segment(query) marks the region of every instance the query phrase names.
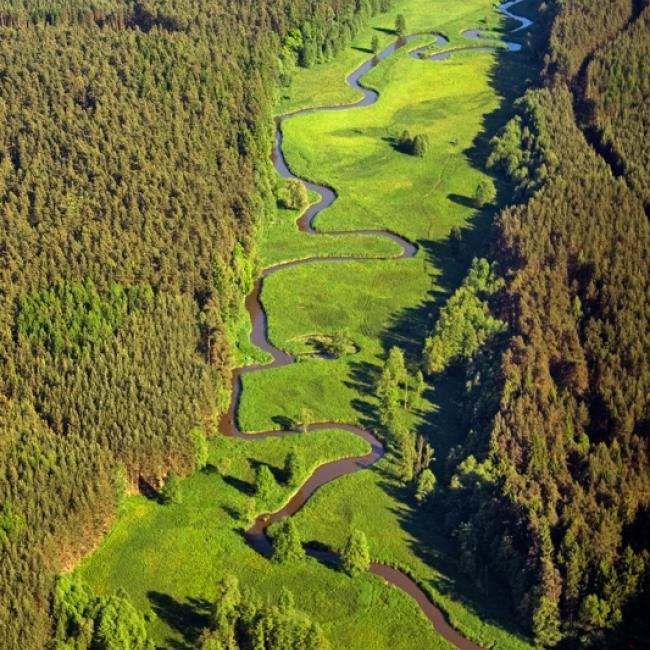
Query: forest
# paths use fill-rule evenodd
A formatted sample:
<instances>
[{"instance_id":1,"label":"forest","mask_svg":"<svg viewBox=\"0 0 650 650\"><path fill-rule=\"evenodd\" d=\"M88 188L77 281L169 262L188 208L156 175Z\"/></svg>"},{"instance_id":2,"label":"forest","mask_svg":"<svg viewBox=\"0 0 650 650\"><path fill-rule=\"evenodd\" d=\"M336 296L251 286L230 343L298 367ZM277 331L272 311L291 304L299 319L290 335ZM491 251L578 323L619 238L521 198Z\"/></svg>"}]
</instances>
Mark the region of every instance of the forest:
<instances>
[{"instance_id":1,"label":"forest","mask_svg":"<svg viewBox=\"0 0 650 650\"><path fill-rule=\"evenodd\" d=\"M515 104L515 115L494 139L488 164L496 175L510 179L516 202L502 210L495 223L488 256L503 284L485 297L494 316L507 324L507 335L490 333L488 317L481 315L482 346L473 345L459 366L467 379L465 443L451 451L447 460L444 510L448 531L458 542L464 570L485 586L488 568L507 582L517 613L542 647L643 647L647 641L649 553L650 460L648 455L650 374L650 226L647 215L648 123L648 7L627 1L602 3L569 0L545 4L547 41L540 87L529 89ZM450 300L423 353L429 369L440 373L449 357L459 373L458 355L445 345L445 322L468 325L461 288Z\"/></svg>"},{"instance_id":2,"label":"forest","mask_svg":"<svg viewBox=\"0 0 650 650\"><path fill-rule=\"evenodd\" d=\"M268 280L264 295L274 344L299 358L280 375L247 375L240 417L242 428L299 427L299 437L256 442L259 453L213 435L230 402L232 368L262 361L249 342L250 326L244 304L263 268L307 255L285 234L266 240L265 228L313 200L300 181L278 181L271 160L276 112L309 106L319 86L343 104L350 96L330 81L350 72L336 57L375 55L389 40L429 26L430 14L415 0L367 37L371 17L395 9L391 0L0 0L0 645L12 649L153 649L153 636L177 624L186 643L175 647L327 650L333 625L318 622L352 602L353 620L388 624L374 639L392 639L396 624L407 625L414 639L440 639L404 593L369 582L368 567L379 560L415 579L456 630L484 647L643 648L650 633L650 220L650 5L647 0L525 0L537 24L517 73L496 50L475 64L467 52L428 72L425 91L399 71L424 63L402 55L373 77L385 96L376 113L352 117L342 130L333 112L282 127L288 151L306 178L325 163L314 142L342 144L340 170L326 151L341 199L331 213L331 230L385 228L419 244L414 258L397 271L388 241L316 243L310 251L372 258L317 279L305 265ZM307 433L314 421L352 422L352 410L386 445L384 463L363 478L349 476L270 529L272 553L262 577L240 533L262 512L272 512L317 466L362 453L367 444L329 428ZM486 4L467 2L469 19L452 0L438 16L453 48L461 48L467 19L496 35L498 22ZM115 535L102 556L70 574L101 547L125 511L146 534L126 548ZM160 570L177 571L182 603L152 589L138 556ZM304 541L325 539L321 547L340 549L340 567L331 571L306 558ZM316 575L332 590L314 612L293 595ZM195 537L183 499L230 529ZM512 107L491 85L514 79L531 82ZM176 516L190 531L173 557L151 551L178 532ZM185 566L193 547L221 552L212 566ZM454 93L459 88L471 98L459 129ZM198 599L193 580L200 573L220 575ZM341 313L363 311L363 318L340 328L334 298ZM484 170L472 168L492 126ZM373 173L382 187L354 195L354 182L371 183ZM516 622L490 608L497 592ZM495 220L483 231L471 224L470 213ZM301 74L329 61L318 81ZM354 630L356 641L373 647L365 629ZM286 250L268 251L268 241L290 242ZM453 99L425 94L435 87ZM147 505L124 506L144 495Z\"/></svg>"},{"instance_id":3,"label":"forest","mask_svg":"<svg viewBox=\"0 0 650 650\"><path fill-rule=\"evenodd\" d=\"M121 493L158 485L170 469L182 473L192 468L198 451L194 427L209 429L228 399L232 350L242 322L242 299L249 287L257 231L274 200L269 158L272 134L272 105L279 88L289 83L293 69L333 57L369 15L387 6L386 0L288 0L281 2L199 1L28 0L0 5L0 400L0 624L5 648L43 648L51 631L50 596L55 576L91 549L113 519Z\"/></svg>"}]
</instances>

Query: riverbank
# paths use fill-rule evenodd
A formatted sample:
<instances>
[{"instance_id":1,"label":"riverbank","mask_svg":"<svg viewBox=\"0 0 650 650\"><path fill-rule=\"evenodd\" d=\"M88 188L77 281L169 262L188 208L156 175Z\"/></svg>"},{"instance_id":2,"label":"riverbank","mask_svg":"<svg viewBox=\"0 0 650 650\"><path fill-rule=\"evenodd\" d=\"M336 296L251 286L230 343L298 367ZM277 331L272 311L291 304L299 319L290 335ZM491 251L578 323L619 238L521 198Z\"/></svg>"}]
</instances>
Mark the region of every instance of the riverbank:
<instances>
[{"instance_id":1,"label":"riverbank","mask_svg":"<svg viewBox=\"0 0 650 650\"><path fill-rule=\"evenodd\" d=\"M468 203L478 182L485 177L468 154L483 129L484 116L497 109L500 101L489 80L496 61L491 53L463 53L444 64L416 61L405 50L368 73L368 83L382 92L379 104L349 113L321 113L297 117L285 124L286 150L291 167L299 174L335 186L340 199L316 221L316 227L335 230L387 228L419 242L421 249L415 259L399 261L328 262L294 267L268 278L263 293L272 344L292 354L309 351L308 337L344 331L358 351L335 361L313 360L245 376L240 415L241 428L252 431L279 428L308 406L316 420L363 421L374 406L370 383L387 346L396 343L415 356L430 323L419 321L459 283L469 257L454 258L445 241L452 225L465 228L468 253L479 239L489 215L477 214ZM157 615L150 622L158 639L187 637L202 611L191 599L210 599L218 575L233 571L267 593L284 583L295 592L297 603L321 623L335 647L394 647L403 638L404 646L448 647L431 629L413 600L369 575L355 581L309 560L296 567L273 567L245 545L239 531L246 525L245 507L252 480L251 461L268 463L279 470L288 440L213 442L211 454L216 473L184 480L185 505L162 507L137 499L99 550L82 566L82 572L98 591L123 585L140 607ZM509 624L502 607L491 608L454 574L450 550L433 538L431 530L415 533L410 521L416 515L390 477L390 458L376 470L348 476L323 489L296 518L304 539L337 544L350 525L367 532L373 554L409 566L423 584L435 587L459 628L479 640L502 647L526 647L502 627ZM461 14L458 7L413 1L400 3L410 31L429 21L425 28L448 33L451 44L463 28L474 27L491 6L477 0ZM413 426L428 431L441 458L456 436L457 415L454 411L454 385L427 392L425 408L413 418ZM408 127L428 135L434 146L423 160L398 153L389 140L396 130ZM321 432L298 437L306 453L313 443L331 458L347 455L359 441L339 430L334 448ZM322 83L330 70L325 65L304 75L312 75L311 102L322 105L319 90L344 94L342 77L332 84ZM349 69L359 50L352 50L330 65ZM262 259L281 259L267 246L262 248ZM298 94L309 84L299 77L294 85ZM368 237L356 241L367 255ZM390 26L393 16L379 19Z\"/></svg>"}]
</instances>

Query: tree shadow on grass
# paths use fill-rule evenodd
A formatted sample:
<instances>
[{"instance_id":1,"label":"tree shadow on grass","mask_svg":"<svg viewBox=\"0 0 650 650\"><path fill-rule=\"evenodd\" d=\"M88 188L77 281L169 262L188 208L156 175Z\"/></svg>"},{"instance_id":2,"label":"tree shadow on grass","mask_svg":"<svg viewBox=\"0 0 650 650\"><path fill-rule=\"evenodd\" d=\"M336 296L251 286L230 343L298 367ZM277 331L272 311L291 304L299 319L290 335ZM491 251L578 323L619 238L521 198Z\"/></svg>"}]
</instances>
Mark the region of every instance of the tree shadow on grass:
<instances>
[{"instance_id":1,"label":"tree shadow on grass","mask_svg":"<svg viewBox=\"0 0 650 650\"><path fill-rule=\"evenodd\" d=\"M369 54L373 54L374 53L372 49L367 47L356 46L352 46L351 49L365 53Z\"/></svg>"},{"instance_id":2,"label":"tree shadow on grass","mask_svg":"<svg viewBox=\"0 0 650 650\"><path fill-rule=\"evenodd\" d=\"M138 489L139 493L149 500L157 503L162 504L163 502L160 492L154 487L147 480L142 477L138 477Z\"/></svg>"},{"instance_id":3,"label":"tree shadow on grass","mask_svg":"<svg viewBox=\"0 0 650 650\"><path fill-rule=\"evenodd\" d=\"M449 200L462 206L470 208L476 208L475 202L472 198L457 194L451 193L446 196Z\"/></svg>"},{"instance_id":4,"label":"tree shadow on grass","mask_svg":"<svg viewBox=\"0 0 650 650\"><path fill-rule=\"evenodd\" d=\"M296 429L296 425L294 421L290 418L286 416L278 415L271 418L271 419L274 424L278 425L282 431L293 431Z\"/></svg>"},{"instance_id":5,"label":"tree shadow on grass","mask_svg":"<svg viewBox=\"0 0 650 650\"><path fill-rule=\"evenodd\" d=\"M428 262L440 271L435 277L431 287L422 301L416 306L402 310L395 315L380 337L386 356L391 347L398 347L403 350L407 363L413 373L421 366L423 349L426 338L432 330L440 310L450 293L461 283L469 262L468 258L462 254L455 254L447 240L421 240L417 242L425 252ZM383 358L378 358L376 364L365 362L354 362L350 364L350 372L346 385L364 397L353 400L352 405L359 415L359 420L363 426L377 430L380 426L378 421L375 401L370 399L375 393L375 388L382 368ZM477 225L473 224L467 228L468 232Z\"/></svg>"},{"instance_id":6,"label":"tree shadow on grass","mask_svg":"<svg viewBox=\"0 0 650 650\"><path fill-rule=\"evenodd\" d=\"M284 477L284 469L276 467L255 458L246 458L251 468L256 472L258 471L261 466L265 465L268 467L277 483L282 484ZM255 488L256 487L252 486L254 492Z\"/></svg>"},{"instance_id":7,"label":"tree shadow on grass","mask_svg":"<svg viewBox=\"0 0 650 650\"><path fill-rule=\"evenodd\" d=\"M394 29L387 28L383 27L376 27L378 26L372 28L374 29L372 30L387 34L395 36L397 35Z\"/></svg>"},{"instance_id":8,"label":"tree shadow on grass","mask_svg":"<svg viewBox=\"0 0 650 650\"><path fill-rule=\"evenodd\" d=\"M186 644L181 643L177 640L171 639L166 641L173 647L182 649L195 647L195 643L203 629L210 625L210 611L212 606L210 602L204 599L188 597L185 602L181 602L167 594L155 591L148 591L147 596L156 615L175 631L181 634Z\"/></svg>"},{"instance_id":9,"label":"tree shadow on grass","mask_svg":"<svg viewBox=\"0 0 650 650\"><path fill-rule=\"evenodd\" d=\"M255 493L255 486L251 483L234 476L225 475L221 477L223 481L240 492L247 496L253 496Z\"/></svg>"},{"instance_id":10,"label":"tree shadow on grass","mask_svg":"<svg viewBox=\"0 0 650 650\"><path fill-rule=\"evenodd\" d=\"M486 573L479 583L471 579L461 572L456 559L458 551L452 539L444 533L442 524L445 514L441 508L434 508L423 512L415 508L393 510L402 528L412 537L409 546L414 555L436 570L437 575L425 582L429 586L442 595L462 605L464 609L473 614L483 622L498 627L525 642L530 642L512 612L510 598L506 587L496 576ZM389 480L381 483L384 489L402 502L409 499L409 494L404 493L406 489Z\"/></svg>"},{"instance_id":11,"label":"tree shadow on grass","mask_svg":"<svg viewBox=\"0 0 650 650\"><path fill-rule=\"evenodd\" d=\"M408 366L413 372L421 366L424 341L433 329L447 298L462 282L473 257L487 254L490 243L489 233L495 214L494 210L475 211L471 221L463 227L461 248L456 252L448 240L418 241L428 261L439 273L433 277L432 287L420 303L397 313L381 335L381 342L386 355L391 347L398 346L404 351ZM401 527L411 536L411 552L442 575L430 580L430 586L462 605L481 619L525 640L525 636L513 615L509 595L497 578L488 574L481 576L481 585L463 575L457 563L458 550L452 539L442 530L445 512L441 509L424 513L414 508L399 508L394 511ZM465 377L462 373L445 373L430 380L424 398L435 407L422 415L417 431L436 448L436 474L442 478L449 450L462 441L465 434L463 401ZM495 54L496 64L490 74L490 80L501 101L500 107L483 117L482 129L469 148L463 152L475 168L485 169L491 139L512 114L512 101L523 92L530 69L513 60L511 54L499 52ZM353 405L366 425L379 429L374 401L366 398L373 394L383 359L378 359L378 364L353 364L349 384L365 397L354 401ZM413 503L413 486L400 486L389 473L385 473L379 486L401 503ZM496 179L497 205L502 206L511 201L511 187L501 179ZM450 194L447 199L468 208L476 208L469 197Z\"/></svg>"},{"instance_id":12,"label":"tree shadow on grass","mask_svg":"<svg viewBox=\"0 0 650 650\"><path fill-rule=\"evenodd\" d=\"M529 642L514 617L508 591L495 575L483 575L479 584L462 573L457 562L458 550L453 541L443 530L444 510L440 508L424 513L412 507L395 509L395 515L412 540L409 544L414 555L442 574L430 581L430 586L459 603L483 621L488 622ZM461 253L455 254L448 240L418 242L425 251L431 264L441 272L434 279L434 286L420 304L396 314L389 326L382 334L382 344L386 352L395 345L403 349L409 366L413 369L421 365L424 340L433 328L447 297L461 284L473 256L480 256L489 251L489 234L495 211L483 210L475 213L471 222L463 229ZM446 373L430 380L425 397L435 408L424 416L418 430L436 449L436 470L440 478L449 450L461 441L465 433L463 410L464 373ZM490 73L490 81L501 101L496 110L484 116L481 131L464 153L475 168L484 170L490 150L490 141L511 116L513 100L522 94L534 72L524 59L515 60L511 53L498 51L495 55L496 63ZM413 504L412 486L401 486L387 473L380 482L380 487L400 502ZM496 178L497 206L503 206L512 201L512 187L502 179ZM451 194L447 198L466 207L475 207L467 197ZM364 384L358 384L358 389L363 392Z\"/></svg>"}]
</instances>

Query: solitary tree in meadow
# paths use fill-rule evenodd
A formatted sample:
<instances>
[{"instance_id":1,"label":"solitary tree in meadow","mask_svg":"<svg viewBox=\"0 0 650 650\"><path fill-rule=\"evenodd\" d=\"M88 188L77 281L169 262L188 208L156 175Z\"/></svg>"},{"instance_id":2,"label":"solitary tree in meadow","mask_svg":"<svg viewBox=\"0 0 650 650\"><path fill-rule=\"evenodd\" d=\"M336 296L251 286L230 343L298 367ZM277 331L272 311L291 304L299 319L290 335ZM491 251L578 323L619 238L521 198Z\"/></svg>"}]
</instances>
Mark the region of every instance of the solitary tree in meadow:
<instances>
[{"instance_id":1,"label":"solitary tree in meadow","mask_svg":"<svg viewBox=\"0 0 650 650\"><path fill-rule=\"evenodd\" d=\"M341 556L343 570L349 575L354 577L369 569L370 561L370 557L367 540L365 534L359 530L353 530L350 534L342 551Z\"/></svg>"},{"instance_id":2,"label":"solitary tree in meadow","mask_svg":"<svg viewBox=\"0 0 650 650\"><path fill-rule=\"evenodd\" d=\"M284 472L287 485L292 486L297 486L299 482L306 472L304 459L301 453L296 449L292 449L288 454L285 461L285 468Z\"/></svg>"},{"instance_id":3,"label":"solitary tree in meadow","mask_svg":"<svg viewBox=\"0 0 650 650\"><path fill-rule=\"evenodd\" d=\"M305 557L305 552L303 547L296 527L292 518L287 517L270 528L269 533L272 540L273 549L272 552L272 561L280 563L285 563L300 560Z\"/></svg>"},{"instance_id":4,"label":"solitary tree in meadow","mask_svg":"<svg viewBox=\"0 0 650 650\"><path fill-rule=\"evenodd\" d=\"M372 38L371 47L372 52L376 54L379 52L380 45L379 43L379 39L378 35L374 34Z\"/></svg>"},{"instance_id":5,"label":"solitary tree in meadow","mask_svg":"<svg viewBox=\"0 0 650 650\"><path fill-rule=\"evenodd\" d=\"M482 180L477 186L474 196L474 203L477 208L481 208L494 202L496 198L496 191L492 182L487 180Z\"/></svg>"},{"instance_id":6,"label":"solitary tree in meadow","mask_svg":"<svg viewBox=\"0 0 650 650\"><path fill-rule=\"evenodd\" d=\"M273 474L267 465L260 465L256 474L256 495L258 499L264 503L268 502L272 497L276 490L277 484Z\"/></svg>"},{"instance_id":7,"label":"solitary tree in meadow","mask_svg":"<svg viewBox=\"0 0 650 650\"><path fill-rule=\"evenodd\" d=\"M304 433L306 433L313 422L314 418L314 415L312 411L306 407L302 407L300 411L299 415L297 419L297 424L300 430Z\"/></svg>"},{"instance_id":8,"label":"solitary tree in meadow","mask_svg":"<svg viewBox=\"0 0 650 650\"><path fill-rule=\"evenodd\" d=\"M404 36L406 29L406 23L405 18L402 14L398 14L395 21L395 33L400 37Z\"/></svg>"},{"instance_id":9,"label":"solitary tree in meadow","mask_svg":"<svg viewBox=\"0 0 650 650\"><path fill-rule=\"evenodd\" d=\"M422 134L417 134L413 140L412 145L412 154L418 157L424 157L427 152L429 148L429 140L427 136Z\"/></svg>"},{"instance_id":10,"label":"solitary tree in meadow","mask_svg":"<svg viewBox=\"0 0 650 650\"><path fill-rule=\"evenodd\" d=\"M449 236L449 245L454 256L458 255L460 251L462 242L462 232L458 226L452 226Z\"/></svg>"}]
</instances>

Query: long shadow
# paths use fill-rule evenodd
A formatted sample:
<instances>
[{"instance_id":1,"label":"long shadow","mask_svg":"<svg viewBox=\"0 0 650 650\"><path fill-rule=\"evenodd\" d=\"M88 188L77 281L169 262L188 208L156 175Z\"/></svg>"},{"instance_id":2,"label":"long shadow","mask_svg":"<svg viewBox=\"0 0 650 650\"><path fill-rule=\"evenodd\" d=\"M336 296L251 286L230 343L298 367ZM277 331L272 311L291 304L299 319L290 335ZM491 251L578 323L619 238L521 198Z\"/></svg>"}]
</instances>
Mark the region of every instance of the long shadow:
<instances>
[{"instance_id":1,"label":"long shadow","mask_svg":"<svg viewBox=\"0 0 650 650\"><path fill-rule=\"evenodd\" d=\"M187 645L174 641L174 646L180 648L193 648L202 630L210 625L210 615L211 603L203 599L188 597L185 602L181 602L167 594L155 591L148 591L147 596L156 615L173 629L181 634ZM172 639L167 641L172 644Z\"/></svg>"},{"instance_id":2,"label":"long shadow","mask_svg":"<svg viewBox=\"0 0 650 650\"><path fill-rule=\"evenodd\" d=\"M439 574L428 581L429 585L441 594L461 604L469 612L473 613L483 622L500 627L523 640L528 640L516 620L511 608L503 605L509 603L509 594L500 580L488 572L481 579L480 583L469 578L461 572L457 563L457 547L449 537L443 533L438 523L443 520L445 513L441 508L434 508L423 512L416 509L408 510L401 508L394 511L404 530L413 536L410 546L413 553L418 556L428 565L436 568ZM408 500L410 495L407 489L397 486L393 481L383 482L384 490L403 501Z\"/></svg>"},{"instance_id":3,"label":"long shadow","mask_svg":"<svg viewBox=\"0 0 650 650\"><path fill-rule=\"evenodd\" d=\"M145 479L142 477L138 477L138 489L139 493L149 500L158 503L162 503L162 499L159 491L155 488Z\"/></svg>"},{"instance_id":4,"label":"long shadow","mask_svg":"<svg viewBox=\"0 0 650 650\"><path fill-rule=\"evenodd\" d=\"M387 28L381 27L373 27L373 30L376 31L386 34L392 35L395 36L397 35L394 29Z\"/></svg>"},{"instance_id":5,"label":"long shadow","mask_svg":"<svg viewBox=\"0 0 650 650\"><path fill-rule=\"evenodd\" d=\"M385 352L398 345L405 353L407 364L414 370L421 366L423 348L426 337L431 331L448 296L461 284L472 258L489 253L489 234L497 209L512 201L512 187L502 178L496 178L497 198L495 209L477 211L462 233L461 251L454 250L449 240L419 241L433 267L441 271L433 279L432 287L420 303L397 314L380 337ZM514 617L508 593L498 579L488 573L481 578L480 584L462 574L457 561L457 547L443 528L445 513L439 505L437 510L424 513L416 508L396 511L400 524L412 539L412 552L426 563L440 571L443 576L431 581L431 586L462 604L482 620L496 625L515 635L525 638ZM525 48L519 53L497 51L489 80L500 101L497 108L483 117L480 131L469 148L463 152L475 169L485 170L490 150L490 141L513 114L512 103L537 79L537 69ZM437 409L424 417L417 431L436 448L435 471L442 477L449 450L465 438L463 408L465 378L462 373L448 373L433 379L425 396ZM363 395L371 396L381 365L380 359L376 365L353 366L350 382ZM386 476L379 484L399 502L412 502L412 486L402 487L390 476ZM360 399L354 405L363 420L376 427L378 423L373 401ZM451 194L448 199L465 207L474 207L469 197ZM520 35L508 35L508 40L527 39L525 32Z\"/></svg>"},{"instance_id":6,"label":"long shadow","mask_svg":"<svg viewBox=\"0 0 650 650\"><path fill-rule=\"evenodd\" d=\"M222 480L226 483L240 492L247 496L253 496L255 492L255 486L251 483L238 478L234 476L223 476Z\"/></svg>"},{"instance_id":7,"label":"long shadow","mask_svg":"<svg viewBox=\"0 0 650 650\"><path fill-rule=\"evenodd\" d=\"M471 197L468 197L453 193L447 195L448 199L453 202L464 207L473 208L475 207L475 204Z\"/></svg>"}]
</instances>

